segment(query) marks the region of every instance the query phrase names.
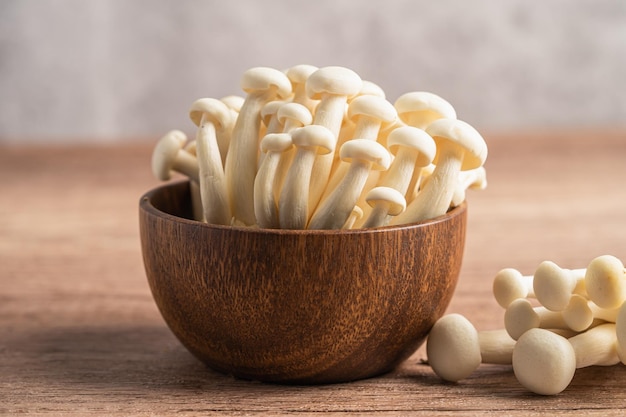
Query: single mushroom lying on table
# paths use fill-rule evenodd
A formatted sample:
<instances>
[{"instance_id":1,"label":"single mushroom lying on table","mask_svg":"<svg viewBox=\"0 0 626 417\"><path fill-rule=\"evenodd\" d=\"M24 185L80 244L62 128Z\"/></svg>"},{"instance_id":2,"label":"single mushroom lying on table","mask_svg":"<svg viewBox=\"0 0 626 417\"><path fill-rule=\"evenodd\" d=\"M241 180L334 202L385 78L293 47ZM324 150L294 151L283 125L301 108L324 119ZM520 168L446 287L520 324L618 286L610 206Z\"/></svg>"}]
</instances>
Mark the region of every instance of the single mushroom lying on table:
<instances>
[{"instance_id":1,"label":"single mushroom lying on table","mask_svg":"<svg viewBox=\"0 0 626 417\"><path fill-rule=\"evenodd\" d=\"M266 103L277 98L281 99L291 95L291 82L283 72L275 69L263 67L257 67L247 70L244 74L241 81L241 87L247 94L238 116L233 130L225 165L225 173L230 204L235 224L253 225L255 221L254 206L254 181L257 169L258 146L261 123L261 110Z\"/></svg>"},{"instance_id":2,"label":"single mushroom lying on table","mask_svg":"<svg viewBox=\"0 0 626 417\"><path fill-rule=\"evenodd\" d=\"M477 331L473 325L466 318L459 314L453 313L442 317L433 326L428 336L426 349L429 364L437 375L445 380L455 382L467 377L478 368L481 363L502 364L512 364L512 354L515 342L503 330Z\"/></svg>"}]
</instances>

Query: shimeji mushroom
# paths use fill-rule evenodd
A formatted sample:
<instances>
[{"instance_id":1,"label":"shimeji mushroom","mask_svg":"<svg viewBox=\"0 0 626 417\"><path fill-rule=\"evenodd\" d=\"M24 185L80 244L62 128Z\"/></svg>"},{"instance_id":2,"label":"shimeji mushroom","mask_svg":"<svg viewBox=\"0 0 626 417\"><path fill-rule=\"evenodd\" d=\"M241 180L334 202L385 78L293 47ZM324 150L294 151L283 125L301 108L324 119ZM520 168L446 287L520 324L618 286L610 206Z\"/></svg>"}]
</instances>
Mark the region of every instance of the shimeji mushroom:
<instances>
[{"instance_id":1,"label":"shimeji mushroom","mask_svg":"<svg viewBox=\"0 0 626 417\"><path fill-rule=\"evenodd\" d=\"M619 312L621 308L605 309L600 307L582 295L573 294L568 305L562 312L563 318L568 327L575 331L580 332L587 329L599 321L610 322L615 323Z\"/></svg>"},{"instance_id":2,"label":"shimeji mushroom","mask_svg":"<svg viewBox=\"0 0 626 417\"><path fill-rule=\"evenodd\" d=\"M363 210L357 205L355 205L352 210L350 215L342 227L342 229L351 229L357 221L361 219L363 216Z\"/></svg>"},{"instance_id":3,"label":"shimeji mushroom","mask_svg":"<svg viewBox=\"0 0 626 417\"><path fill-rule=\"evenodd\" d=\"M208 223L213 224L230 225L232 216L230 210L223 167L217 139L217 131L224 129L224 124L230 123L230 110L222 101L210 98L203 98L192 103L189 113L190 118L198 128L196 139L196 154L198 159L200 192L203 208L204 220Z\"/></svg>"},{"instance_id":4,"label":"shimeji mushroom","mask_svg":"<svg viewBox=\"0 0 626 417\"><path fill-rule=\"evenodd\" d=\"M537 328L529 330L519 338L513 350L512 361L514 373L519 382L526 388L535 393L543 395L556 395L568 387L577 369L589 366L611 366L620 362L617 350L617 341L616 324L608 323L590 329L568 339L548 330Z\"/></svg>"},{"instance_id":5,"label":"shimeji mushroom","mask_svg":"<svg viewBox=\"0 0 626 417\"><path fill-rule=\"evenodd\" d=\"M334 147L336 147L345 112L348 99L358 94L362 87L362 81L359 75L347 68L334 66L320 68L310 75L306 83L306 91L309 98L319 101L314 113L313 124L324 126L333 134L334 142ZM311 181L309 195L309 205L313 208L317 205L328 182L335 156L331 153L319 155L311 169L315 171L311 176Z\"/></svg>"},{"instance_id":6,"label":"shimeji mushroom","mask_svg":"<svg viewBox=\"0 0 626 417\"><path fill-rule=\"evenodd\" d=\"M534 307L528 299L517 299L506 308L504 316L504 322L505 328L510 336L516 340L527 331L533 328L558 329L569 329L565 321L561 312L551 311L542 306Z\"/></svg>"},{"instance_id":7,"label":"shimeji mushroom","mask_svg":"<svg viewBox=\"0 0 626 417\"><path fill-rule=\"evenodd\" d=\"M492 290L495 300L501 307L506 308L514 301L518 299L524 299L528 297L534 298L533 281L533 276L527 276L522 274L519 270L512 268L504 268L495 275L492 286Z\"/></svg>"},{"instance_id":8,"label":"shimeji mushroom","mask_svg":"<svg viewBox=\"0 0 626 417\"><path fill-rule=\"evenodd\" d=\"M481 135L470 125L460 120L454 119L438 119L427 127L426 132L437 142L437 152L434 160L435 168L428 182L407 207L405 211L391 220L391 224L397 224L417 222L437 217L446 213L449 209L460 172L464 170L475 169L483 165L487 157L487 146Z\"/></svg>"},{"instance_id":9,"label":"shimeji mushroom","mask_svg":"<svg viewBox=\"0 0 626 417\"><path fill-rule=\"evenodd\" d=\"M465 201L466 195L466 190L470 189L475 190L484 190L487 186L487 182L486 169L481 166L479 168L467 171L463 171L460 173L460 177L452 199L451 205L455 208Z\"/></svg>"},{"instance_id":10,"label":"shimeji mushroom","mask_svg":"<svg viewBox=\"0 0 626 417\"><path fill-rule=\"evenodd\" d=\"M306 88L306 82L312 73L318 70L318 67L305 64L300 64L289 68L285 72L290 81L291 81L293 94L292 102L300 104L304 106L312 113L313 113L318 103L318 100L313 100L307 95Z\"/></svg>"},{"instance_id":11,"label":"shimeji mushroom","mask_svg":"<svg viewBox=\"0 0 626 417\"><path fill-rule=\"evenodd\" d=\"M371 170L387 170L392 159L386 148L374 141L366 139L354 139L345 143L340 150L340 157L351 164L345 175L337 186L327 198L321 202L312 217L309 224L309 229L338 229L343 226L357 202Z\"/></svg>"},{"instance_id":12,"label":"shimeji mushroom","mask_svg":"<svg viewBox=\"0 0 626 417\"><path fill-rule=\"evenodd\" d=\"M407 125L423 129L436 120L441 118L452 119L456 118L456 111L450 103L438 95L429 92L417 91L402 94L394 103L400 119Z\"/></svg>"},{"instance_id":13,"label":"shimeji mushroom","mask_svg":"<svg viewBox=\"0 0 626 417\"><path fill-rule=\"evenodd\" d=\"M603 255L593 259L588 265L584 279L586 289L589 298L600 307L609 309L621 306L626 300L626 273L622 261L614 256L610 255Z\"/></svg>"},{"instance_id":14,"label":"shimeji mushroom","mask_svg":"<svg viewBox=\"0 0 626 417\"><path fill-rule=\"evenodd\" d=\"M274 100L269 102L264 105L261 111L261 119L265 127L265 131L263 137L267 134L275 133L279 133L283 131L283 126L277 114L280 107L287 102L280 100Z\"/></svg>"},{"instance_id":15,"label":"shimeji mushroom","mask_svg":"<svg viewBox=\"0 0 626 417\"><path fill-rule=\"evenodd\" d=\"M437 375L445 380L455 382L467 377L478 368L481 363L502 364L511 364L513 348L515 343L503 330L495 330L478 332L468 319L459 314L454 313L441 317L434 325L428 335L426 349L429 364Z\"/></svg>"},{"instance_id":16,"label":"shimeji mushroom","mask_svg":"<svg viewBox=\"0 0 626 417\"><path fill-rule=\"evenodd\" d=\"M191 203L192 205L193 218L198 221L205 221L204 218L203 208L201 198L200 187L198 183L194 180L190 180L189 182ZM183 149L188 152L196 158L196 140L187 142Z\"/></svg>"},{"instance_id":17,"label":"shimeji mushroom","mask_svg":"<svg viewBox=\"0 0 626 417\"><path fill-rule=\"evenodd\" d=\"M199 171L197 158L183 149L187 139L186 135L180 130L171 130L162 137L157 143L152 154L151 166L153 175L158 179L162 181L170 180L172 172L177 172L182 174L199 183Z\"/></svg>"},{"instance_id":18,"label":"shimeji mushroom","mask_svg":"<svg viewBox=\"0 0 626 417\"><path fill-rule=\"evenodd\" d=\"M405 210L406 206L406 201L404 195L394 188L383 186L377 186L369 191L366 197L366 201L372 209L369 214L367 220L363 223L362 227L367 228L384 226L388 216L397 216Z\"/></svg>"},{"instance_id":19,"label":"shimeji mushroom","mask_svg":"<svg viewBox=\"0 0 626 417\"><path fill-rule=\"evenodd\" d=\"M382 126L392 123L397 117L396 111L392 104L382 97L374 95L360 95L351 101L348 108L348 120L355 124L350 140L355 139L365 139L376 141L379 132ZM322 197L322 202L335 188L344 177L350 165L346 162L341 160L339 155L339 161L327 185Z\"/></svg>"},{"instance_id":20,"label":"shimeji mushroom","mask_svg":"<svg viewBox=\"0 0 626 417\"><path fill-rule=\"evenodd\" d=\"M584 281L585 273L585 269L576 269L572 270L566 269L560 267L552 261L542 261L534 273L533 282L533 287L535 296L539 302L546 308L553 311L561 311L566 308L573 294L585 295L585 285Z\"/></svg>"},{"instance_id":21,"label":"shimeji mushroom","mask_svg":"<svg viewBox=\"0 0 626 417\"><path fill-rule=\"evenodd\" d=\"M284 103L278 110L277 115L280 122L283 126L283 132L288 133L297 128L308 125L312 122L312 114L304 105L294 102ZM291 147L290 149L282 153L280 159L278 166L276 168L272 190L275 200L278 201L283 183L295 153L295 148Z\"/></svg>"},{"instance_id":22,"label":"shimeji mushroom","mask_svg":"<svg viewBox=\"0 0 626 417\"><path fill-rule=\"evenodd\" d=\"M270 133L263 138L260 145L262 153L266 154L260 167L255 180L254 197L254 204L256 220L259 227L266 228L280 228L277 203L273 191L274 178L281 156L287 151L293 147L293 143L291 135L287 133Z\"/></svg>"},{"instance_id":23,"label":"shimeji mushroom","mask_svg":"<svg viewBox=\"0 0 626 417\"><path fill-rule=\"evenodd\" d=\"M297 149L290 167L287 173L279 198L279 220L281 228L292 229L304 229L307 225L309 214L309 188L313 164L317 155L330 153L334 151L335 137L331 131L322 125L309 125L296 129L291 132L293 143Z\"/></svg>"},{"instance_id":24,"label":"shimeji mushroom","mask_svg":"<svg viewBox=\"0 0 626 417\"><path fill-rule=\"evenodd\" d=\"M395 214L385 212L385 207L392 207L382 201L381 204L373 206L364 227L371 227L380 226L388 222L387 214L394 216L399 215L406 207L406 195L413 176L420 176L421 169L431 163L436 153L436 145L431 136L421 129L408 126L404 126L396 129L390 133L387 139L387 147L395 156L388 171L384 173L376 187L388 187L394 189L403 196L402 211L396 210ZM419 183L419 178L415 183ZM392 201L397 203L396 199Z\"/></svg>"},{"instance_id":25,"label":"shimeji mushroom","mask_svg":"<svg viewBox=\"0 0 626 417\"><path fill-rule=\"evenodd\" d=\"M240 85L247 95L240 111L233 130L225 165L225 172L228 192L235 224L253 225L255 221L254 206L254 182L257 170L258 145L261 123L260 115L263 107L266 103L275 99L283 99L291 94L291 83L284 73L275 69L263 67L257 67L248 70L244 73Z\"/></svg>"}]
</instances>

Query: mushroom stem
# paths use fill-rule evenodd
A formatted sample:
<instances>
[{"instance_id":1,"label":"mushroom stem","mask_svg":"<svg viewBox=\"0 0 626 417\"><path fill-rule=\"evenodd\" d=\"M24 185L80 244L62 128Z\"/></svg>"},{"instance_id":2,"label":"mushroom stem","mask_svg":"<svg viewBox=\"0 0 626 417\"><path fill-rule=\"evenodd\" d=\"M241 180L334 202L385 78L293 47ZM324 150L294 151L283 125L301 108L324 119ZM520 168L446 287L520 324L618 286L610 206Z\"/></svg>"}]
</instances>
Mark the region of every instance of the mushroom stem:
<instances>
[{"instance_id":1,"label":"mushroom stem","mask_svg":"<svg viewBox=\"0 0 626 417\"><path fill-rule=\"evenodd\" d=\"M568 339L574 350L576 358L576 368L581 368L591 366L609 366L614 365L620 362L616 349L617 339L616 327L614 323L606 323L592 328L583 333L581 333Z\"/></svg>"},{"instance_id":2,"label":"mushroom stem","mask_svg":"<svg viewBox=\"0 0 626 417\"><path fill-rule=\"evenodd\" d=\"M192 120L198 127L196 138L196 151L199 168L199 182L204 218L207 223L214 224L229 225L232 218L229 203L224 172L217 137L217 129L230 122L230 111L224 103L215 99L208 98L196 100L192 105L189 113Z\"/></svg>"},{"instance_id":3,"label":"mushroom stem","mask_svg":"<svg viewBox=\"0 0 626 417\"><path fill-rule=\"evenodd\" d=\"M254 206L254 182L257 170L258 145L261 123L261 112L265 103L272 100L276 97L283 98L291 94L291 83L285 74L275 69L261 67L247 70L242 79L242 86L247 95L243 103L234 127L225 166L225 173L229 198L235 223L241 223L245 225L253 225L255 221Z\"/></svg>"},{"instance_id":4,"label":"mushroom stem","mask_svg":"<svg viewBox=\"0 0 626 417\"><path fill-rule=\"evenodd\" d=\"M294 130L291 134L293 142L297 149L292 163L287 173L279 198L279 219L281 228L296 229L305 229L309 216L309 189L311 180L312 168L318 154L323 153L331 153L334 149L335 140L333 134L323 126L315 125L309 125Z\"/></svg>"},{"instance_id":5,"label":"mushroom stem","mask_svg":"<svg viewBox=\"0 0 626 417\"><path fill-rule=\"evenodd\" d=\"M350 165L346 174L330 195L322 202L313 215L309 224L309 229L338 229L343 226L357 202L369 175L371 169L384 170L388 168L390 163L390 154L382 145L367 139L354 139L345 143L340 150L342 158L350 161Z\"/></svg>"},{"instance_id":6,"label":"mushroom stem","mask_svg":"<svg viewBox=\"0 0 626 417\"><path fill-rule=\"evenodd\" d=\"M256 220L259 227L266 228L280 228L277 204L274 195L273 188L274 178L282 155L293 147L291 136L285 133L280 134L269 134L265 136L261 142L261 149L266 155L260 167L255 180L254 197L255 199L254 204Z\"/></svg>"}]
</instances>

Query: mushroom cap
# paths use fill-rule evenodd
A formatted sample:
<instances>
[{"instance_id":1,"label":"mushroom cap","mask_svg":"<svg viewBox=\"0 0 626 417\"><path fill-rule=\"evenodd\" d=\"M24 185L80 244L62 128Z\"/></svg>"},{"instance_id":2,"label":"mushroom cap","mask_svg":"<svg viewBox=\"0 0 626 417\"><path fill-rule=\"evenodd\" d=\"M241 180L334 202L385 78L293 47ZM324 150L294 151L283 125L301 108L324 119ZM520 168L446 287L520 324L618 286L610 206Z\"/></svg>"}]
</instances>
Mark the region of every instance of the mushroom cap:
<instances>
[{"instance_id":1,"label":"mushroom cap","mask_svg":"<svg viewBox=\"0 0 626 417\"><path fill-rule=\"evenodd\" d=\"M621 260L611 255L603 255L593 259L587 266L585 277L585 286L590 299L600 307L605 308L616 308L623 304L626 299L626 272L623 264Z\"/></svg>"},{"instance_id":2,"label":"mushroom cap","mask_svg":"<svg viewBox=\"0 0 626 417\"><path fill-rule=\"evenodd\" d=\"M428 361L434 372L444 380L456 382L469 376L481 363L480 345L478 333L474 326L462 315L454 313L443 316L433 326L428 336L426 345Z\"/></svg>"},{"instance_id":3,"label":"mushroom cap","mask_svg":"<svg viewBox=\"0 0 626 417\"><path fill-rule=\"evenodd\" d=\"M418 152L416 163L417 166L422 167L426 166L432 163L436 153L436 144L433 138L427 133L424 130L410 126L403 126L393 130L389 135L387 139L387 146L392 153L396 154L400 147L406 147L414 149Z\"/></svg>"},{"instance_id":4,"label":"mushroom cap","mask_svg":"<svg viewBox=\"0 0 626 417\"><path fill-rule=\"evenodd\" d=\"M189 113L190 118L196 126L200 126L203 117L215 125L221 127L225 125L230 120L231 116L229 107L223 101L212 98L202 98L193 102L190 108Z\"/></svg>"},{"instance_id":5,"label":"mushroom cap","mask_svg":"<svg viewBox=\"0 0 626 417\"><path fill-rule=\"evenodd\" d=\"M219 100L221 101L225 104L232 110L239 112L245 100L243 97L235 95L228 95L223 97Z\"/></svg>"},{"instance_id":6,"label":"mushroom cap","mask_svg":"<svg viewBox=\"0 0 626 417\"><path fill-rule=\"evenodd\" d=\"M260 143L260 148L262 152L283 152L293 147L293 141L291 135L287 133L270 133L263 137Z\"/></svg>"},{"instance_id":7,"label":"mushroom cap","mask_svg":"<svg viewBox=\"0 0 626 417\"><path fill-rule=\"evenodd\" d=\"M284 124L287 119L295 120L301 123L303 126L308 125L312 122L313 117L311 113L308 108L301 104L293 102L289 102L284 104L278 109L277 116L280 122Z\"/></svg>"},{"instance_id":8,"label":"mushroom cap","mask_svg":"<svg viewBox=\"0 0 626 417\"><path fill-rule=\"evenodd\" d=\"M359 96L366 95L373 95L383 98L387 97L384 91L380 86L373 82L365 80L362 80L362 86L358 94Z\"/></svg>"},{"instance_id":9,"label":"mushroom cap","mask_svg":"<svg viewBox=\"0 0 626 417\"><path fill-rule=\"evenodd\" d=\"M294 130L289 134L292 136L293 144L298 147L308 149L315 149L318 154L327 154L333 152L335 148L336 139L332 132L327 128L321 125L307 125Z\"/></svg>"},{"instance_id":10,"label":"mushroom cap","mask_svg":"<svg viewBox=\"0 0 626 417\"><path fill-rule=\"evenodd\" d=\"M277 116L278 111L283 104L285 104L285 101L279 100L275 100L267 102L262 108L260 114L263 122L266 127L269 124L270 120L273 116Z\"/></svg>"},{"instance_id":11,"label":"mushroom cap","mask_svg":"<svg viewBox=\"0 0 626 417\"><path fill-rule=\"evenodd\" d=\"M589 328L592 324L594 319L593 312L589 306L589 301L584 297L578 294L572 295L568 305L562 312L563 319L570 329L577 332L581 332Z\"/></svg>"},{"instance_id":12,"label":"mushroom cap","mask_svg":"<svg viewBox=\"0 0 626 417\"><path fill-rule=\"evenodd\" d=\"M495 275L492 286L492 290L494 297L499 305L504 308L507 308L514 300L521 299L528 297L529 286L521 272L513 268L504 268Z\"/></svg>"},{"instance_id":13,"label":"mushroom cap","mask_svg":"<svg viewBox=\"0 0 626 417\"><path fill-rule=\"evenodd\" d=\"M286 70L285 73L291 82L294 89L296 84L304 84L313 72L317 71L318 67L312 65L304 64L299 64L294 66L293 66Z\"/></svg>"},{"instance_id":14,"label":"mushroom cap","mask_svg":"<svg viewBox=\"0 0 626 417\"><path fill-rule=\"evenodd\" d=\"M371 207L375 207L378 203L383 202L389 204L388 214L394 216L398 215L406 209L406 200L403 194L393 188L389 187L379 186L371 189L366 196L366 201Z\"/></svg>"},{"instance_id":15,"label":"mushroom cap","mask_svg":"<svg viewBox=\"0 0 626 417\"><path fill-rule=\"evenodd\" d=\"M311 74L306 83L306 91L308 96L312 99L321 99L323 95L327 94L345 96L349 98L358 94L362 87L362 81L359 75L348 68L336 66L330 66L321 68Z\"/></svg>"},{"instance_id":16,"label":"mushroom cap","mask_svg":"<svg viewBox=\"0 0 626 417\"><path fill-rule=\"evenodd\" d=\"M361 161L365 161L373 163L371 169L381 171L387 170L389 168L391 161L391 156L388 150L380 144L374 141L366 139L353 139L344 143L340 149L340 158L349 163L356 160Z\"/></svg>"},{"instance_id":17,"label":"mushroom cap","mask_svg":"<svg viewBox=\"0 0 626 417\"><path fill-rule=\"evenodd\" d=\"M348 110L348 117L354 121L360 116L370 117L381 121L381 123L385 124L393 122L397 117L397 113L395 107L388 101L385 98L374 95L361 95L354 98L350 103Z\"/></svg>"},{"instance_id":18,"label":"mushroom cap","mask_svg":"<svg viewBox=\"0 0 626 417\"><path fill-rule=\"evenodd\" d=\"M174 165L177 156L183 147L187 139L186 135L180 130L171 130L162 137L157 143L152 153L151 166L153 174L158 180L166 181L171 178L171 171Z\"/></svg>"},{"instance_id":19,"label":"mushroom cap","mask_svg":"<svg viewBox=\"0 0 626 417\"><path fill-rule=\"evenodd\" d=\"M519 382L526 388L535 393L543 395L554 395L560 393L570 384L576 369L576 358L574 349L567 339L555 333L545 329L536 328L527 331L517 341L513 350L512 361L514 373Z\"/></svg>"},{"instance_id":20,"label":"mushroom cap","mask_svg":"<svg viewBox=\"0 0 626 417\"><path fill-rule=\"evenodd\" d=\"M526 332L530 329L539 327L541 323L540 317L537 313L528 299L524 298L519 298L510 303L505 312L504 317L504 324L507 331L513 340L517 340Z\"/></svg>"},{"instance_id":21,"label":"mushroom cap","mask_svg":"<svg viewBox=\"0 0 626 417\"><path fill-rule=\"evenodd\" d=\"M440 118L456 119L456 111L450 103L438 95L429 92L417 91L403 94L396 100L394 104L399 116L402 121L407 122L411 114L420 113L424 120L424 126Z\"/></svg>"},{"instance_id":22,"label":"mushroom cap","mask_svg":"<svg viewBox=\"0 0 626 417\"><path fill-rule=\"evenodd\" d=\"M275 88L277 97L282 99L288 97L292 92L292 87L291 82L285 73L276 69L265 67L254 67L244 72L241 81L241 88L247 93L258 91L266 91Z\"/></svg>"},{"instance_id":23,"label":"mushroom cap","mask_svg":"<svg viewBox=\"0 0 626 417\"><path fill-rule=\"evenodd\" d=\"M437 145L437 151L433 162L437 164L443 149L450 145L463 147L464 153L461 170L475 169L483 165L487 157L488 150L485 141L477 130L469 124L461 120L448 118L435 120L426 128L426 132L434 139Z\"/></svg>"},{"instance_id":24,"label":"mushroom cap","mask_svg":"<svg viewBox=\"0 0 626 417\"><path fill-rule=\"evenodd\" d=\"M546 309L553 311L563 311L567 306L569 302L576 284L575 280L569 275L569 271L563 269L553 262L549 261L542 261L534 273L533 284L534 292L537 299Z\"/></svg>"}]
</instances>

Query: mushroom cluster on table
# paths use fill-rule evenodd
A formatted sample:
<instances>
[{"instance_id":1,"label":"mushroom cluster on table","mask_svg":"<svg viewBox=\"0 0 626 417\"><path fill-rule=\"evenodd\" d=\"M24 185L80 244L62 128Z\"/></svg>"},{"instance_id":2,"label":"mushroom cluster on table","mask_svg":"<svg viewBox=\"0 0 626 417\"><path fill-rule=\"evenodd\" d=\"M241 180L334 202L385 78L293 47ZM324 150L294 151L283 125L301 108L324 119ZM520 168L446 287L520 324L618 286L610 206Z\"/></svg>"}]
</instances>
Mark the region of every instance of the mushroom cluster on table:
<instances>
[{"instance_id":1,"label":"mushroom cluster on table","mask_svg":"<svg viewBox=\"0 0 626 417\"><path fill-rule=\"evenodd\" d=\"M446 314L434 324L427 341L428 362L434 372L444 380L456 382L467 377L483 363L509 364L521 385L536 394L555 395L566 389L574 377L576 369L591 366L608 366L626 363L626 271L621 260L613 255L604 255L594 258L584 269L565 269L550 261L543 261L532 275L527 276L512 268L501 269L493 279L493 293L496 301L504 310L504 329L478 331L468 319L458 314Z\"/></svg>"},{"instance_id":2,"label":"mushroom cluster on table","mask_svg":"<svg viewBox=\"0 0 626 417\"><path fill-rule=\"evenodd\" d=\"M333 66L319 68L309 65L297 65L284 71L266 67L251 68L243 74L240 86L246 96L231 95L221 99L201 98L193 103L189 111L190 119L197 128L194 140L188 141L182 130L173 130L165 134L154 148L152 163L153 174L160 180L169 180L173 171L189 177L195 219L206 223L233 226L292 229L331 229L376 227L419 222L437 217L464 202L466 189L482 189L486 187L485 163L488 147L476 129L457 118L455 109L443 98L428 92L411 92L401 95L393 104L387 100L383 89L373 82L362 80L358 74L348 68Z\"/></svg>"}]
</instances>

